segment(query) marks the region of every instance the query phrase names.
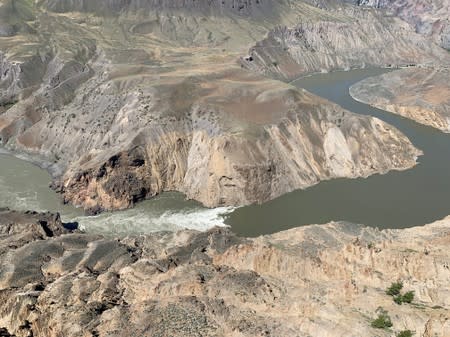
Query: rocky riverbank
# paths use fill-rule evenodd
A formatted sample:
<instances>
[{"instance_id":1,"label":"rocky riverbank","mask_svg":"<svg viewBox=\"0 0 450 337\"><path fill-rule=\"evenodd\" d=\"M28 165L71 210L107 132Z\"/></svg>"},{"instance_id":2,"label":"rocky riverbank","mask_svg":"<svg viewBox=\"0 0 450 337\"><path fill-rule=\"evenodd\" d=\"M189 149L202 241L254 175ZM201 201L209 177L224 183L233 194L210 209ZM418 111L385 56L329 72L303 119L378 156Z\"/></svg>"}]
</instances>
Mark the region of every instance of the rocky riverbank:
<instances>
[{"instance_id":1,"label":"rocky riverbank","mask_svg":"<svg viewBox=\"0 0 450 337\"><path fill-rule=\"evenodd\" d=\"M25 214L2 210L0 215L0 331L5 336L179 336L358 336L365 335L390 336L399 331L410 330L419 336L444 337L450 334L449 280L450 276L448 246L450 242L450 219L411 229L381 231L347 223L307 226L253 239L236 237L227 229L215 229L205 232L185 231L116 239L71 232L62 225L57 215L31 213ZM385 292L392 282L403 281L403 291L415 291L412 304L397 304ZM370 326L382 309L387 311L394 326L388 329L377 329Z\"/></svg>"},{"instance_id":2,"label":"rocky riverbank","mask_svg":"<svg viewBox=\"0 0 450 337\"><path fill-rule=\"evenodd\" d=\"M350 93L354 99L387 111L398 114L422 124L431 126L445 132L450 132L450 85L448 80L450 77L450 70L447 68L426 69L416 68L411 68L393 72L364 80L352 86L350 90Z\"/></svg>"},{"instance_id":3,"label":"rocky riverbank","mask_svg":"<svg viewBox=\"0 0 450 337\"><path fill-rule=\"evenodd\" d=\"M444 51L399 19L344 3L327 7L316 7L307 2L262 1L245 3L226 2L123 2L98 0L86 6L82 1L46 1L33 3L19 0L0 3L0 16L5 22L0 44L0 142L13 151L30 155L46 163L54 175L54 186L66 202L82 207L91 213L131 207L137 202L165 191L179 191L207 206L242 205L261 203L298 188L304 188L325 180L340 177L358 177L412 167L419 153L403 135L393 128L373 118L353 115L326 101L282 82L266 78L256 73L286 78L323 69L345 68L367 64L397 64L446 62ZM308 67L284 67L284 59L272 58L281 53L290 53L297 65L307 59ZM247 55L248 45L262 45L258 55Z\"/></svg>"}]
</instances>

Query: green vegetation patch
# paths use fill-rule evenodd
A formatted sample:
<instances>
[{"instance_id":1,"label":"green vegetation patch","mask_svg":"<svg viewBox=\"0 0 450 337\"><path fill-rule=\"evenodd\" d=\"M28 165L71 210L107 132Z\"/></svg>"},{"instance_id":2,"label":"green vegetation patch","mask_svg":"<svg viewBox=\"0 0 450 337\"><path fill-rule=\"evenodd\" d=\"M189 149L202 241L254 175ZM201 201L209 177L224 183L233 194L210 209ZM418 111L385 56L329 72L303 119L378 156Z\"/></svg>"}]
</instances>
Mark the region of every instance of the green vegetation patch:
<instances>
[{"instance_id":1,"label":"green vegetation patch","mask_svg":"<svg viewBox=\"0 0 450 337\"><path fill-rule=\"evenodd\" d=\"M401 282L395 282L391 284L391 286L386 290L386 294L392 296L395 303L399 304L400 305L404 303L406 303L411 304L414 299L414 291L409 291L401 295L401 291L403 287L403 283Z\"/></svg>"},{"instance_id":2,"label":"green vegetation patch","mask_svg":"<svg viewBox=\"0 0 450 337\"><path fill-rule=\"evenodd\" d=\"M381 311L376 319L375 319L371 322L371 326L374 328L381 329L385 329L389 328L393 326L390 316L389 316L387 311L383 310L381 310Z\"/></svg>"},{"instance_id":3,"label":"green vegetation patch","mask_svg":"<svg viewBox=\"0 0 450 337\"><path fill-rule=\"evenodd\" d=\"M413 332L410 330L403 330L396 334L396 337L411 337L413 336Z\"/></svg>"},{"instance_id":4,"label":"green vegetation patch","mask_svg":"<svg viewBox=\"0 0 450 337\"><path fill-rule=\"evenodd\" d=\"M402 302L405 303L412 303L412 302L414 299L414 291L410 291L406 292L403 296L402 294Z\"/></svg>"},{"instance_id":5,"label":"green vegetation patch","mask_svg":"<svg viewBox=\"0 0 450 337\"><path fill-rule=\"evenodd\" d=\"M386 294L391 296L395 296L400 295L401 290L403 287L403 283L401 282L393 282L390 287L386 290Z\"/></svg>"}]
</instances>

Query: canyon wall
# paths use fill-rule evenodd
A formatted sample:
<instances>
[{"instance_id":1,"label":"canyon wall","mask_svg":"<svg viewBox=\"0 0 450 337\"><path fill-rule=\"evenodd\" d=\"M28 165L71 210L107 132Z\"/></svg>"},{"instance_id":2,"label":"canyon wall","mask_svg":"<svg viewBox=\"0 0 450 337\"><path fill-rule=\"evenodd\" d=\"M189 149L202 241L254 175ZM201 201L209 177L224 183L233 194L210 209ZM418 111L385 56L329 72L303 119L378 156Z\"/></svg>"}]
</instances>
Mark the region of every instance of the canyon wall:
<instances>
[{"instance_id":1,"label":"canyon wall","mask_svg":"<svg viewBox=\"0 0 450 337\"><path fill-rule=\"evenodd\" d=\"M341 11L315 7L305 2L190 2L187 10L180 10L180 2L98 1L29 2L19 0L0 3L0 14L15 29L0 39L0 142L14 152L26 152L50 170L54 177L54 188L62 194L63 199L94 213L104 210L131 207L136 202L165 191L178 190L208 206L261 203L298 188L305 188L323 180L341 177L358 177L411 167L420 153L406 138L393 128L373 118L353 115L324 100L284 83L264 77L260 73L284 79L318 70L358 66L373 59L375 64L432 63L437 59L446 60L441 49L417 34L403 21L346 4ZM259 45L273 44L268 54L263 47L250 61L237 62L249 46L262 40ZM229 8L221 16L209 8ZM384 57L379 48L392 44ZM283 49L279 35L287 42L288 50ZM243 3L245 15L238 12ZM273 15L262 14L269 9Z\"/></svg>"},{"instance_id":2,"label":"canyon wall","mask_svg":"<svg viewBox=\"0 0 450 337\"><path fill-rule=\"evenodd\" d=\"M304 20L292 27L281 26L269 32L266 38L254 45L249 51L248 56L244 57L241 62L245 68L268 76L285 80L293 80L304 74L318 72L326 72L334 70L346 70L354 68L377 67L397 67L421 65L430 67L450 64L449 54L425 36L415 32L413 27L399 18L373 9L357 9L345 6L339 9L333 8L333 16L326 17L321 20Z\"/></svg>"},{"instance_id":3,"label":"canyon wall","mask_svg":"<svg viewBox=\"0 0 450 337\"><path fill-rule=\"evenodd\" d=\"M450 334L448 281L450 277L448 245L450 241L449 219L411 229L381 231L347 223L332 223L321 226L307 226L254 239L238 238L226 229L214 229L204 233L185 231L116 239L77 233L64 228L57 217L46 214L21 214L3 210L0 214L0 329L3 336L137 336L338 336L360 336L364 335L391 336L403 330L412 330L417 336L444 337ZM392 282L403 282L402 292L415 291L412 303L397 304L385 292ZM393 327L389 329L375 329L370 324L384 309L391 318Z\"/></svg>"},{"instance_id":4,"label":"canyon wall","mask_svg":"<svg viewBox=\"0 0 450 337\"><path fill-rule=\"evenodd\" d=\"M392 0L363 0L358 2L359 5L368 6L379 8L385 8L389 10L399 17L412 25L418 33L431 37L437 44L450 51L450 2L447 0Z\"/></svg>"}]
</instances>

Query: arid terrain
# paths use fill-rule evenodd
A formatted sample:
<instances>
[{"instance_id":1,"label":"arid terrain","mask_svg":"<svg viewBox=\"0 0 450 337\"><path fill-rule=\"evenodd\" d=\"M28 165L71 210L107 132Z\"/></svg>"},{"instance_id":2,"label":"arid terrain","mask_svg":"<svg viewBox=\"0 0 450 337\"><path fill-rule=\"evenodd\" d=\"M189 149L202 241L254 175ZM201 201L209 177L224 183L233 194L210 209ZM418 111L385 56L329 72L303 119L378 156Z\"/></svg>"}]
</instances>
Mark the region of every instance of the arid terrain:
<instances>
[{"instance_id":1,"label":"arid terrain","mask_svg":"<svg viewBox=\"0 0 450 337\"><path fill-rule=\"evenodd\" d=\"M416 336L443 337L450 335L449 295L450 271L449 267L450 219L445 219L429 225L403 230L381 231L347 223L308 226L254 239L238 238L226 229L213 229L208 232L185 231L126 238L118 240L78 233L70 233L62 227L59 218L48 214L20 214L4 210L0 215L0 324L4 336L203 336L390 336L400 331L412 330ZM412 303L397 304L385 292L392 282L402 281L404 291L415 291ZM393 324L391 329L375 329L370 324L382 310L387 310Z\"/></svg>"},{"instance_id":2,"label":"arid terrain","mask_svg":"<svg viewBox=\"0 0 450 337\"><path fill-rule=\"evenodd\" d=\"M422 151L394 126L369 115L356 114L290 83L297 78L320 72L371 67L401 69L359 82L350 89L355 99L445 131L450 131L449 88L450 45L449 0L160 0L0 0L0 145L14 154L25 154L53 175L52 188L67 202L91 214L128 208L166 191L178 191L208 207L260 204L329 179L363 177L414 168ZM191 230L118 237L81 232L75 223L62 223L59 214L16 211L0 208L0 337L201 336L303 336L347 336L411 337L450 337L450 218L415 228L384 230L343 222L305 226L255 238L239 237L228 228L217 227L203 233ZM399 281L401 290L391 296L386 290Z\"/></svg>"},{"instance_id":3,"label":"arid terrain","mask_svg":"<svg viewBox=\"0 0 450 337\"><path fill-rule=\"evenodd\" d=\"M179 191L207 206L240 205L263 202L295 189L308 187L320 181L338 177L357 177L412 167L419 153L403 135L372 118L357 116L306 92L267 77L290 79L312 72L366 66L398 66L406 64L449 64L450 58L447 52L408 23L381 10L332 2L320 5L301 1L213 2L126 2L98 0L87 3L80 1L8 1L0 2L1 31L0 44L0 142L14 152L29 154L54 174L54 187L65 201L84 208L90 213L130 207L139 201L166 191Z\"/></svg>"},{"instance_id":4,"label":"arid terrain","mask_svg":"<svg viewBox=\"0 0 450 337\"><path fill-rule=\"evenodd\" d=\"M419 123L431 126L448 133L450 130L450 70L448 69L405 69L362 81L351 88L350 93L355 99L387 111L398 114L416 121Z\"/></svg>"}]
</instances>

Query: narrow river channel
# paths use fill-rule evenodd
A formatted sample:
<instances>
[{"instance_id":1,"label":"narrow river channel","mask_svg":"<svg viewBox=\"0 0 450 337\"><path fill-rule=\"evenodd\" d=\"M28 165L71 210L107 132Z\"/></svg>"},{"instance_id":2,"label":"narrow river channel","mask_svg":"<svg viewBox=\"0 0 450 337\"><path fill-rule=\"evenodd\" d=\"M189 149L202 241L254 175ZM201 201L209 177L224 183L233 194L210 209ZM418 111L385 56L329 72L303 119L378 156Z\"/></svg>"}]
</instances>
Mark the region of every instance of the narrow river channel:
<instances>
[{"instance_id":1,"label":"narrow river channel","mask_svg":"<svg viewBox=\"0 0 450 337\"><path fill-rule=\"evenodd\" d=\"M49 188L51 178L48 172L29 162L0 152L0 207L8 207L15 210L27 210L59 212L64 222L78 222L81 228L91 233L96 233L116 235L136 234L167 230L171 231L185 228L201 230L206 230L216 225L223 225L224 218L220 215L231 212L232 208L223 208L209 209L202 207L198 202L185 200L184 196L180 193L165 193L153 199L138 204L135 208L123 211L106 212L96 216L85 216L82 210L69 205L63 205L59 196Z\"/></svg>"}]
</instances>

